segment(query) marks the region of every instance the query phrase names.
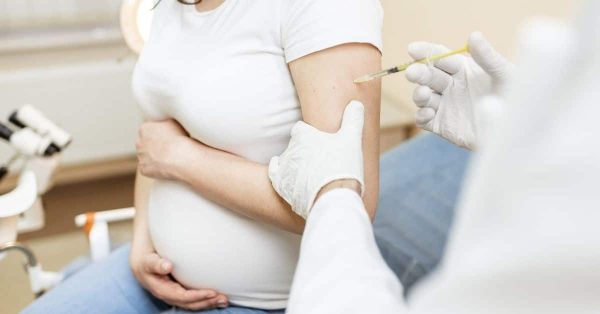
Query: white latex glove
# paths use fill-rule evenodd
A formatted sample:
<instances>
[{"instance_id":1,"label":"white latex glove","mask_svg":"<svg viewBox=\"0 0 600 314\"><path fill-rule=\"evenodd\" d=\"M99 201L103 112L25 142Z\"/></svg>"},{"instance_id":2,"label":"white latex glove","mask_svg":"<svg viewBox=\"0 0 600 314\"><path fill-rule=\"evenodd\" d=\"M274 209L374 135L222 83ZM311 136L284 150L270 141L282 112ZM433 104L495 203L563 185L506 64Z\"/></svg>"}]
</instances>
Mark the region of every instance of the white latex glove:
<instances>
[{"instance_id":1,"label":"white latex glove","mask_svg":"<svg viewBox=\"0 0 600 314\"><path fill-rule=\"evenodd\" d=\"M329 183L341 179L355 179L360 183L362 193L365 194L362 143L362 137L364 121L364 105L357 101L351 101L345 109L340 130L335 134L322 132L302 121L298 122L291 131L291 138L288 148L281 155L272 158L269 165L269 176L276 192L291 205L294 212L306 219L320 190Z\"/></svg>"},{"instance_id":2,"label":"white latex glove","mask_svg":"<svg viewBox=\"0 0 600 314\"><path fill-rule=\"evenodd\" d=\"M437 134L457 145L469 149L474 149L477 141L476 112L474 106L485 96L498 94L504 89L514 66L497 52L481 33L475 31L469 38L469 43L471 57L460 55L450 57L434 62L433 65L415 64L407 69L406 76L408 80L419 85L414 91L413 96L414 101L420 109L416 112L416 122L419 127ZM446 47L437 44L422 42L416 42L409 45L409 53L414 60L424 58L449 51Z\"/></svg>"}]
</instances>

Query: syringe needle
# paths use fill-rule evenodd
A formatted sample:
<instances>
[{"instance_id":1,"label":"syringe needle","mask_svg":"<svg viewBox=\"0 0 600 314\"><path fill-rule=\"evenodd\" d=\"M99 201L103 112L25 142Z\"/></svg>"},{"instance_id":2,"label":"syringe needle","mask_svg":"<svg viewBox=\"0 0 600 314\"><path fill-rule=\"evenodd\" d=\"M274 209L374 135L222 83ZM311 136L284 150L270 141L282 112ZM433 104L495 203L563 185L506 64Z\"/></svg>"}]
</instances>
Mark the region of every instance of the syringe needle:
<instances>
[{"instance_id":1,"label":"syringe needle","mask_svg":"<svg viewBox=\"0 0 600 314\"><path fill-rule=\"evenodd\" d=\"M404 71L410 66L416 63L428 63L440 60L441 59L458 54L465 53L469 51L469 47L465 45L465 47L445 53L417 60L400 65L375 73L366 75L361 77L354 80L354 83L363 83L392 74Z\"/></svg>"}]
</instances>

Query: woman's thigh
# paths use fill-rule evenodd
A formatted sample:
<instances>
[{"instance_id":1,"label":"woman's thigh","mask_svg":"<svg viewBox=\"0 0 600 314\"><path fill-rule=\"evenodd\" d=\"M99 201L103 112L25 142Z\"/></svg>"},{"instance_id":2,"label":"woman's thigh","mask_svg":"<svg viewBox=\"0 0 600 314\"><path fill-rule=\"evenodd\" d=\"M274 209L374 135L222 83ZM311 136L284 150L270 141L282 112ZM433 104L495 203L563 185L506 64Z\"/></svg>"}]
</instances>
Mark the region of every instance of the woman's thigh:
<instances>
[{"instance_id":1,"label":"woman's thigh","mask_svg":"<svg viewBox=\"0 0 600 314\"><path fill-rule=\"evenodd\" d=\"M37 300L25 309L23 313L158 313L165 309L163 303L153 297L137 282L130 269L128 259L131 246L127 245L116 250L105 259L90 265L70 276L63 282Z\"/></svg>"},{"instance_id":2,"label":"woman's thigh","mask_svg":"<svg viewBox=\"0 0 600 314\"><path fill-rule=\"evenodd\" d=\"M385 260L401 281L407 293L412 285L435 267L443 254L454 211L470 153L434 135L427 134L416 138L385 154L381 160L381 193L378 210L374 225L377 242Z\"/></svg>"}]
</instances>

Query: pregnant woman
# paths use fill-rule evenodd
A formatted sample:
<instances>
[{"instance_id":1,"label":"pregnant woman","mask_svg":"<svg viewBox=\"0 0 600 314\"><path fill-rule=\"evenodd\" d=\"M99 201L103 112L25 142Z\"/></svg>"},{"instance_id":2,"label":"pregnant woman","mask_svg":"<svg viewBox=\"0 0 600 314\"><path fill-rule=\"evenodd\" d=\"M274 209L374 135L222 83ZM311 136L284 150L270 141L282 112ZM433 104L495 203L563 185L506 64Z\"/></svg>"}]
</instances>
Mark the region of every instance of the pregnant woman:
<instances>
[{"instance_id":1,"label":"pregnant woman","mask_svg":"<svg viewBox=\"0 0 600 314\"><path fill-rule=\"evenodd\" d=\"M84 312L149 313L165 311L173 308L196 311L219 308L228 313L252 313L285 309L295 268L304 221L273 190L267 174L267 162L286 148L292 126L301 119L323 131L334 132L339 128L342 112L349 101L355 99L364 103L366 110L364 142L365 178L365 204L373 218L378 196L378 179L380 87L378 82L355 86L354 78L380 69L382 12L379 0L205 0L192 2L164 0L157 5L150 37L136 67L133 80L134 93L147 120L141 128L137 146L140 163L136 191L136 215L132 245L120 249L104 260L85 268L32 305L27 311L50 313Z\"/></svg>"}]
</instances>

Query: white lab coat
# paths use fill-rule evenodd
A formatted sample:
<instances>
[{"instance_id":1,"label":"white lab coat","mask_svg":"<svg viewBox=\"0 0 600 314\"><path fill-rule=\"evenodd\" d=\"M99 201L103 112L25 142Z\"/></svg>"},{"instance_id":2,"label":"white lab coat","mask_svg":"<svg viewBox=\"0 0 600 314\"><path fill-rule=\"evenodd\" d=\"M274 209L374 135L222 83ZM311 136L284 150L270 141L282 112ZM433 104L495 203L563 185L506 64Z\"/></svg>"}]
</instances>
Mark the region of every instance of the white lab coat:
<instances>
[{"instance_id":1,"label":"white lab coat","mask_svg":"<svg viewBox=\"0 0 600 314\"><path fill-rule=\"evenodd\" d=\"M288 313L477 313L600 313L600 138L600 24L598 0L588 4L589 15L580 21L580 32L573 34L570 29L552 22L539 22L525 30L516 82L507 98L505 114L494 122L496 127L485 132L485 144L471 166L445 256L437 271L415 288L407 302L402 299L402 287L379 254L370 223L359 197L349 190L337 190L324 195L316 204L307 222L301 249L301 253L288 308Z\"/></svg>"}]
</instances>

